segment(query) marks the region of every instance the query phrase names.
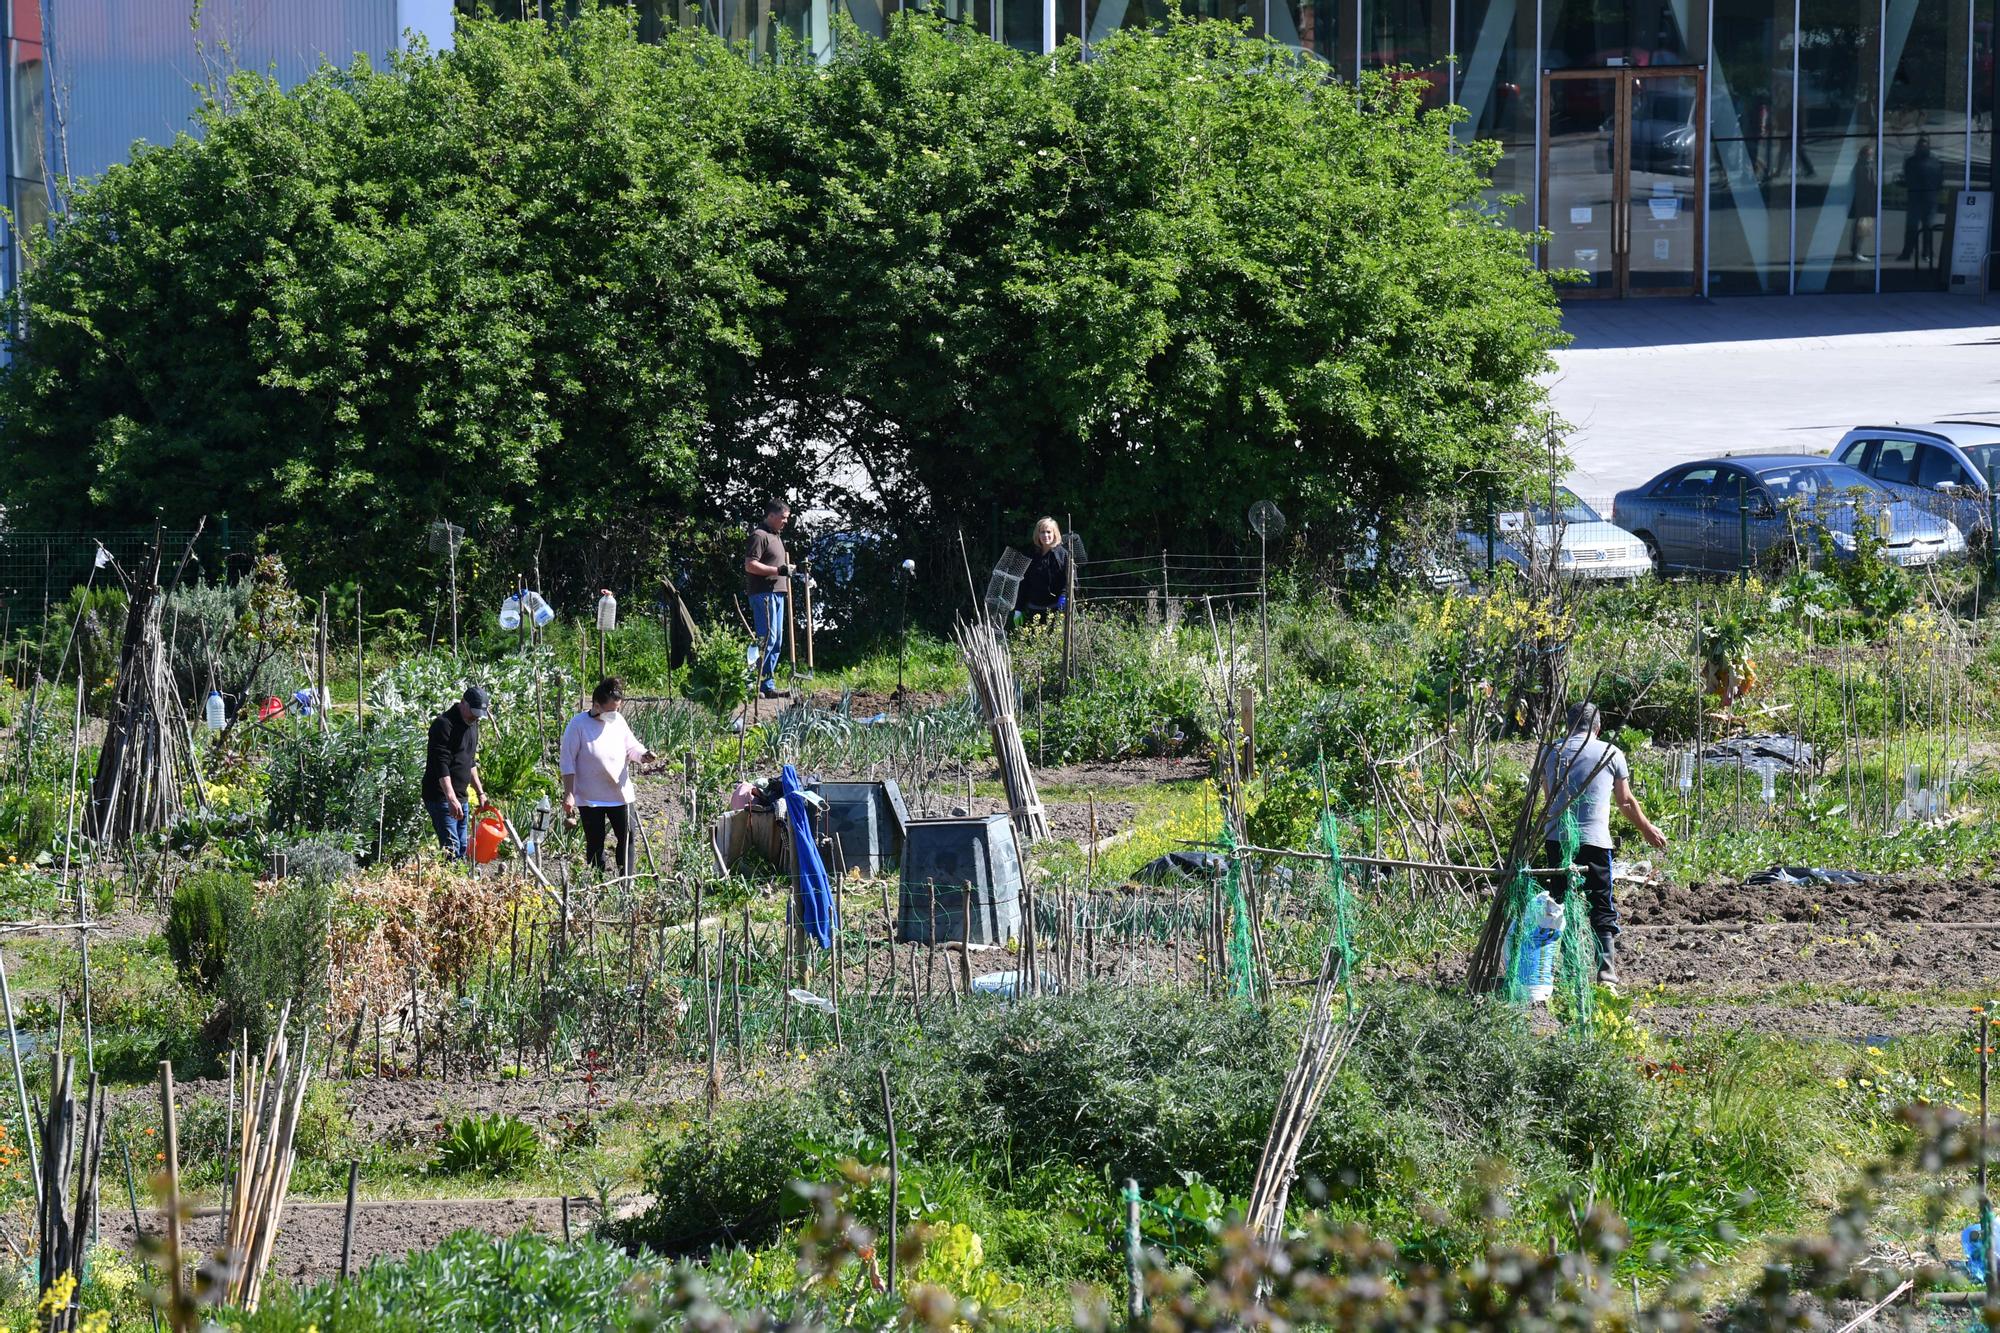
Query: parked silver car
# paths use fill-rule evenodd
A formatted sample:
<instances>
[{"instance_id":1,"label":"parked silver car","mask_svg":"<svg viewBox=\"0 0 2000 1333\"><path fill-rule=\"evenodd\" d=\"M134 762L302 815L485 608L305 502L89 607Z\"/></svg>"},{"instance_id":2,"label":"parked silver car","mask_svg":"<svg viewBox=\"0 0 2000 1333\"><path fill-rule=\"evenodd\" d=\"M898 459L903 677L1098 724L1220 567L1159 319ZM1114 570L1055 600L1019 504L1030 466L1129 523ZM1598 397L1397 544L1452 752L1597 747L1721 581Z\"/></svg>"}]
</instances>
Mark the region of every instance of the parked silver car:
<instances>
[{"instance_id":1,"label":"parked silver car","mask_svg":"<svg viewBox=\"0 0 2000 1333\"><path fill-rule=\"evenodd\" d=\"M1498 514L1493 521L1492 562L1528 571L1553 564L1558 574L1579 579L1598 580L1630 579L1651 571L1652 561L1646 545L1635 535L1609 521L1566 488L1557 488L1552 504L1544 503ZM1457 534L1470 568L1481 569L1488 563L1488 537L1485 531L1467 528Z\"/></svg>"},{"instance_id":2,"label":"parked silver car","mask_svg":"<svg viewBox=\"0 0 2000 1333\"><path fill-rule=\"evenodd\" d=\"M1897 496L1859 470L1823 456L1771 454L1712 459L1674 466L1644 485L1616 495L1612 520L1644 541L1658 570L1722 572L1800 556L1809 562L1818 555L1821 531L1839 558L1857 549L1856 533L1863 521L1875 522L1885 538L1883 557L1902 566L1923 566L1967 549L1961 528Z\"/></svg>"},{"instance_id":3,"label":"parked silver car","mask_svg":"<svg viewBox=\"0 0 2000 1333\"><path fill-rule=\"evenodd\" d=\"M1831 453L1834 459L1868 475L1896 495L1956 524L1964 533L1982 540L1990 527L1994 501L1992 483L2000 464L2000 423L1973 421L1940 422L1861 427L1848 431Z\"/></svg>"}]
</instances>

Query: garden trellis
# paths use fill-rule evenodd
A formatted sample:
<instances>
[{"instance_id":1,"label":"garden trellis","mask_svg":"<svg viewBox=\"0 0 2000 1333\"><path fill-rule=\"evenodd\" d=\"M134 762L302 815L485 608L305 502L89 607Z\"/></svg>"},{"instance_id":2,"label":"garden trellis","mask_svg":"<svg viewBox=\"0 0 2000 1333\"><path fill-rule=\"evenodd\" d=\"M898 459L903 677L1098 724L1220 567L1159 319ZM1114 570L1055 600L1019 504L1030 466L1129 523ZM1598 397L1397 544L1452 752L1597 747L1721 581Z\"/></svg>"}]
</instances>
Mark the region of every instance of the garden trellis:
<instances>
[{"instance_id":1,"label":"garden trellis","mask_svg":"<svg viewBox=\"0 0 2000 1333\"><path fill-rule=\"evenodd\" d=\"M1261 556L1254 554L1173 553L1164 550L1156 555L1098 558L1076 572L1077 599L1084 604L1135 605L1161 609L1171 602L1203 598L1221 601L1256 601L1263 589Z\"/></svg>"}]
</instances>

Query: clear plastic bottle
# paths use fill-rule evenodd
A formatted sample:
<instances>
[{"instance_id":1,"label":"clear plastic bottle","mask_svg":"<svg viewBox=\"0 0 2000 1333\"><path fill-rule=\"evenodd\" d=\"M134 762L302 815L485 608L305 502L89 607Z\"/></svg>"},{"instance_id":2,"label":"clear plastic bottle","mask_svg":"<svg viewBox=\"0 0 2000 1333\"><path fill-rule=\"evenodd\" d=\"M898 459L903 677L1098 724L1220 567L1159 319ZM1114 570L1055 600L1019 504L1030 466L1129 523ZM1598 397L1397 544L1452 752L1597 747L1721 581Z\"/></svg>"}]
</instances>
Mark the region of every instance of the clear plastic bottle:
<instances>
[{"instance_id":1,"label":"clear plastic bottle","mask_svg":"<svg viewBox=\"0 0 2000 1333\"><path fill-rule=\"evenodd\" d=\"M556 618L553 609L537 591L531 589L522 594L521 601L522 608L531 618L533 624L537 629L544 628Z\"/></svg>"},{"instance_id":2,"label":"clear plastic bottle","mask_svg":"<svg viewBox=\"0 0 2000 1333\"><path fill-rule=\"evenodd\" d=\"M221 732L226 726L226 710L224 701L219 691L211 690L206 697L204 712L204 719L207 730L214 732Z\"/></svg>"},{"instance_id":3,"label":"clear plastic bottle","mask_svg":"<svg viewBox=\"0 0 2000 1333\"><path fill-rule=\"evenodd\" d=\"M500 627L505 630L517 630L521 623L521 598L515 595L511 595L502 602L499 613Z\"/></svg>"},{"instance_id":4,"label":"clear plastic bottle","mask_svg":"<svg viewBox=\"0 0 2000 1333\"><path fill-rule=\"evenodd\" d=\"M602 632L610 632L616 630L617 604L615 597L609 589L601 589L596 605L596 628Z\"/></svg>"},{"instance_id":5,"label":"clear plastic bottle","mask_svg":"<svg viewBox=\"0 0 2000 1333\"><path fill-rule=\"evenodd\" d=\"M1515 981L1524 998L1531 1004L1546 1003L1552 995L1564 924L1563 908L1544 890L1536 893L1529 903L1523 918L1514 929L1529 932L1517 951Z\"/></svg>"}]
</instances>

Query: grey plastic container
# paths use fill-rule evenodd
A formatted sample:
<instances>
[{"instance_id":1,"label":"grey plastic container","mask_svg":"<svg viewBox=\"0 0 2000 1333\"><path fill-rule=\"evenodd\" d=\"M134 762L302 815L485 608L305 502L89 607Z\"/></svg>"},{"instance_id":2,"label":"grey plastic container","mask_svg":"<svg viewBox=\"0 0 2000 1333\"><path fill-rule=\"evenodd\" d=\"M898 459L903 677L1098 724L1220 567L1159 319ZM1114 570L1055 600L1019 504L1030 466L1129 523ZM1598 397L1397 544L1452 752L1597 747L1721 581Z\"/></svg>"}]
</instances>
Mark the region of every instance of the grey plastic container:
<instances>
[{"instance_id":1,"label":"grey plastic container","mask_svg":"<svg viewBox=\"0 0 2000 1333\"><path fill-rule=\"evenodd\" d=\"M905 826L909 819L898 785L892 781L874 782L831 782L821 782L818 790L827 803L826 832L837 839L843 866L850 871L857 869L871 877L885 873L901 864Z\"/></svg>"},{"instance_id":2,"label":"grey plastic container","mask_svg":"<svg viewBox=\"0 0 2000 1333\"><path fill-rule=\"evenodd\" d=\"M911 820L907 826L901 871L897 941L936 944L962 940L969 944L1001 945L1019 935L1023 870L1011 818L1004 813L991 816Z\"/></svg>"}]
</instances>

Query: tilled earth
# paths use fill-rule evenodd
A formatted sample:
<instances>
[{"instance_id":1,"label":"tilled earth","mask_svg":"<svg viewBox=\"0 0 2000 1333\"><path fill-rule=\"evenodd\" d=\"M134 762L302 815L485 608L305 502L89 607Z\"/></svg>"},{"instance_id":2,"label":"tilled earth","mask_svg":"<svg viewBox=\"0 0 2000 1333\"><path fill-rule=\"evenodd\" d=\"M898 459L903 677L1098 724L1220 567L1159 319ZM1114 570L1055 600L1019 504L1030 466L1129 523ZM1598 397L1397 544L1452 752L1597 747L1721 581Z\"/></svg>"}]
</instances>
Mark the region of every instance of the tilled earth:
<instances>
[{"instance_id":1,"label":"tilled earth","mask_svg":"<svg viewBox=\"0 0 2000 1333\"><path fill-rule=\"evenodd\" d=\"M553 1236L562 1233L563 1203L557 1196L481 1199L388 1200L357 1203L351 1264L358 1271L373 1259L432 1249L457 1231L468 1228L503 1237L525 1229ZM339 1274L345 1211L342 1203L304 1203L290 1200L284 1207L270 1271L272 1277L307 1283ZM211 1210L197 1209L185 1232L185 1245L213 1248L219 1244L222 1219ZM133 1229L130 1211L106 1206L101 1215L104 1241L130 1253ZM601 1214L595 1199L572 1198L570 1216L572 1235L587 1235ZM158 1238L162 1229L158 1211L142 1208L139 1219L147 1236ZM613 1213L621 1213L632 1204L614 1201Z\"/></svg>"},{"instance_id":2,"label":"tilled earth","mask_svg":"<svg viewBox=\"0 0 2000 1333\"><path fill-rule=\"evenodd\" d=\"M1661 1032L1686 1032L1700 1026L1744 1027L1787 1035L1862 1040L1958 1030L1967 1021L1963 1007L1937 998L1940 993L1974 990L2000 981L2000 882L1897 876L1860 884L1620 885L1619 903L1628 928L1620 940L1620 968L1628 987L1641 994L1648 1024ZM1786 985L1829 988L1855 996L1784 1003L1760 998Z\"/></svg>"}]
</instances>

